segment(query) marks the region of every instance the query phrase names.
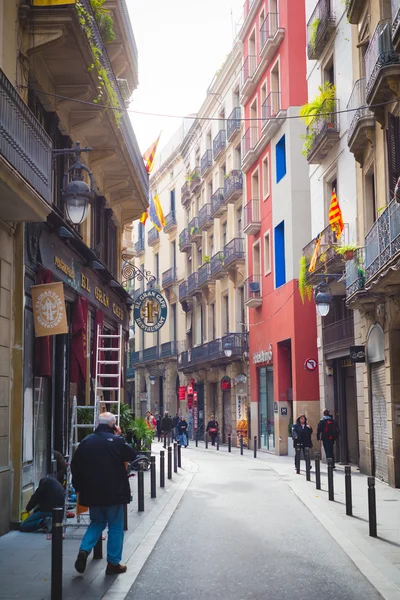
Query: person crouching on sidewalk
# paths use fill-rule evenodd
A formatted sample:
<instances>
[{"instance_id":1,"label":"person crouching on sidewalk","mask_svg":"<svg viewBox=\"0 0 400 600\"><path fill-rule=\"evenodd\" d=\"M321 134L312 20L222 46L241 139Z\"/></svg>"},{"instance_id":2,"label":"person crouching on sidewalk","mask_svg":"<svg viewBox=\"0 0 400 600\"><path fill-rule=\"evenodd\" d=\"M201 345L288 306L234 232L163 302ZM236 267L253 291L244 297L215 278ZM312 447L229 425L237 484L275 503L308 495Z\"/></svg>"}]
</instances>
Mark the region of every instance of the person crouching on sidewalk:
<instances>
[{"instance_id":1,"label":"person crouching on sidewalk","mask_svg":"<svg viewBox=\"0 0 400 600\"><path fill-rule=\"evenodd\" d=\"M305 415L300 415L296 421L292 428L292 435L295 452L295 466L297 472L297 467L300 469L301 451L303 451L304 458L306 459L304 448L312 448L312 435L313 431L312 427L307 424L307 419ZM299 464L297 465L297 460Z\"/></svg>"}]
</instances>

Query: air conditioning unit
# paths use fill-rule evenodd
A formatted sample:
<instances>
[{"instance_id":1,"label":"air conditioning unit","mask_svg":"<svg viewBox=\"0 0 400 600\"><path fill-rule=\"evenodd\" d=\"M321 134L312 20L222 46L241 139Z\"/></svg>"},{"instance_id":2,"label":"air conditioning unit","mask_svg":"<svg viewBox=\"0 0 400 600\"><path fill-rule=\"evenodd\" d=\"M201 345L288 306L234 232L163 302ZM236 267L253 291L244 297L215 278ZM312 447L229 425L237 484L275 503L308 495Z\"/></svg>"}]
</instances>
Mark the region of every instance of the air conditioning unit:
<instances>
[{"instance_id":1,"label":"air conditioning unit","mask_svg":"<svg viewBox=\"0 0 400 600\"><path fill-rule=\"evenodd\" d=\"M124 101L128 103L131 97L131 92L128 83L127 79L123 79L117 78L117 82L119 87L120 92Z\"/></svg>"}]
</instances>

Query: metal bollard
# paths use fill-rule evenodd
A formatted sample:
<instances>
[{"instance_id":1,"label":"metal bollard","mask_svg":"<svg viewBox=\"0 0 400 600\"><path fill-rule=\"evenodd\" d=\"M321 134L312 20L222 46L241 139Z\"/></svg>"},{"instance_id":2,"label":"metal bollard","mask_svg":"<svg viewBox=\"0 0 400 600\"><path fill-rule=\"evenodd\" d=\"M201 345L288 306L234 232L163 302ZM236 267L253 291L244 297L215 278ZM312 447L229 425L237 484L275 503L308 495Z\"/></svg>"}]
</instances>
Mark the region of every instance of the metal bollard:
<instances>
[{"instance_id":1,"label":"metal bollard","mask_svg":"<svg viewBox=\"0 0 400 600\"><path fill-rule=\"evenodd\" d=\"M196 449L198 446L198 431L196 431L195 442Z\"/></svg>"},{"instance_id":2,"label":"metal bollard","mask_svg":"<svg viewBox=\"0 0 400 600\"><path fill-rule=\"evenodd\" d=\"M368 501L369 523L369 535L372 537L377 537L377 525L376 504L375 477L368 477Z\"/></svg>"},{"instance_id":3,"label":"metal bollard","mask_svg":"<svg viewBox=\"0 0 400 600\"><path fill-rule=\"evenodd\" d=\"M240 435L240 453L243 457L243 437L244 436Z\"/></svg>"},{"instance_id":4,"label":"metal bollard","mask_svg":"<svg viewBox=\"0 0 400 600\"><path fill-rule=\"evenodd\" d=\"M164 451L160 451L160 487L163 488L165 487L165 453Z\"/></svg>"},{"instance_id":5,"label":"metal bollard","mask_svg":"<svg viewBox=\"0 0 400 600\"><path fill-rule=\"evenodd\" d=\"M64 508L53 508L52 513L52 538L51 557L51 600L62 600L62 584L63 540L63 516Z\"/></svg>"},{"instance_id":6,"label":"metal bollard","mask_svg":"<svg viewBox=\"0 0 400 600\"><path fill-rule=\"evenodd\" d=\"M128 519L127 506L125 503L124 508L124 531L127 531L128 529Z\"/></svg>"},{"instance_id":7,"label":"metal bollard","mask_svg":"<svg viewBox=\"0 0 400 600\"><path fill-rule=\"evenodd\" d=\"M254 458L257 458L257 436L254 436Z\"/></svg>"},{"instance_id":8,"label":"metal bollard","mask_svg":"<svg viewBox=\"0 0 400 600\"><path fill-rule=\"evenodd\" d=\"M352 516L352 495L351 472L351 467L349 466L345 466L345 489L346 511L346 515L348 516Z\"/></svg>"},{"instance_id":9,"label":"metal bollard","mask_svg":"<svg viewBox=\"0 0 400 600\"><path fill-rule=\"evenodd\" d=\"M166 433L164 433L163 438L164 436L164 441L163 446L165 450L167 446L166 441Z\"/></svg>"},{"instance_id":10,"label":"metal bollard","mask_svg":"<svg viewBox=\"0 0 400 600\"><path fill-rule=\"evenodd\" d=\"M170 446L168 446L168 461L167 459L168 465L168 479L172 479L172 447Z\"/></svg>"},{"instance_id":11,"label":"metal bollard","mask_svg":"<svg viewBox=\"0 0 400 600\"><path fill-rule=\"evenodd\" d=\"M151 498L156 498L156 460L155 456L151 456L150 458L151 464L151 470L150 474L151 484Z\"/></svg>"},{"instance_id":12,"label":"metal bollard","mask_svg":"<svg viewBox=\"0 0 400 600\"><path fill-rule=\"evenodd\" d=\"M301 446L296 445L295 448L295 458L296 470L296 474L300 474L300 469L301 451Z\"/></svg>"},{"instance_id":13,"label":"metal bollard","mask_svg":"<svg viewBox=\"0 0 400 600\"><path fill-rule=\"evenodd\" d=\"M205 437L205 448L208 449L208 435L206 432Z\"/></svg>"},{"instance_id":14,"label":"metal bollard","mask_svg":"<svg viewBox=\"0 0 400 600\"><path fill-rule=\"evenodd\" d=\"M103 558L102 536L102 535L103 534L101 534L98 541L94 547L93 552L93 559L99 560Z\"/></svg>"},{"instance_id":15,"label":"metal bollard","mask_svg":"<svg viewBox=\"0 0 400 600\"><path fill-rule=\"evenodd\" d=\"M217 436L217 444L216 449L219 450L220 439L218 434Z\"/></svg>"},{"instance_id":16,"label":"metal bollard","mask_svg":"<svg viewBox=\"0 0 400 600\"><path fill-rule=\"evenodd\" d=\"M231 450L231 434L228 434L228 451L230 454Z\"/></svg>"},{"instance_id":17,"label":"metal bollard","mask_svg":"<svg viewBox=\"0 0 400 600\"><path fill-rule=\"evenodd\" d=\"M144 479L143 464L139 462L138 468L139 466L138 475L138 512L144 512Z\"/></svg>"},{"instance_id":18,"label":"metal bollard","mask_svg":"<svg viewBox=\"0 0 400 600\"><path fill-rule=\"evenodd\" d=\"M334 501L334 489L333 468L333 462L331 458L327 458L328 468L328 496L330 501Z\"/></svg>"},{"instance_id":19,"label":"metal bollard","mask_svg":"<svg viewBox=\"0 0 400 600\"><path fill-rule=\"evenodd\" d=\"M178 457L177 444L178 443L174 442L173 447L173 457L174 473L177 473L178 465Z\"/></svg>"},{"instance_id":20,"label":"metal bollard","mask_svg":"<svg viewBox=\"0 0 400 600\"><path fill-rule=\"evenodd\" d=\"M315 462L316 482L316 488L317 490L321 490L321 484L320 465L320 453L315 452Z\"/></svg>"},{"instance_id":21,"label":"metal bollard","mask_svg":"<svg viewBox=\"0 0 400 600\"><path fill-rule=\"evenodd\" d=\"M178 456L177 454L178 462L178 468L182 468L181 455L181 446L180 442L178 442L177 446Z\"/></svg>"},{"instance_id":22,"label":"metal bollard","mask_svg":"<svg viewBox=\"0 0 400 600\"><path fill-rule=\"evenodd\" d=\"M306 481L310 481L311 479L311 475L310 456L310 452L308 447L306 447L304 448L306 467Z\"/></svg>"}]
</instances>

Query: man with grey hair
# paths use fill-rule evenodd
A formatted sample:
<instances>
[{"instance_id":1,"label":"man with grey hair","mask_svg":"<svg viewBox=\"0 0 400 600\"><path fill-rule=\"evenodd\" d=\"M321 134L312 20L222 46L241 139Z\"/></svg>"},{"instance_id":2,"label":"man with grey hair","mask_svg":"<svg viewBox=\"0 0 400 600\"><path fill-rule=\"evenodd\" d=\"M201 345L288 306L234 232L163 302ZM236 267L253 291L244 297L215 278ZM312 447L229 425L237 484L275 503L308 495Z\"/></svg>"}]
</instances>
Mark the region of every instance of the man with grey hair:
<instances>
[{"instance_id":1,"label":"man with grey hair","mask_svg":"<svg viewBox=\"0 0 400 600\"><path fill-rule=\"evenodd\" d=\"M84 439L79 445L72 459L71 468L73 478L72 482L75 489L79 494L79 503L83 506L88 506L91 521L80 546L75 568L80 574L85 571L88 556L100 538L104 529L108 524L107 563L106 574L115 575L126 572L127 567L121 564L124 535L123 531L124 519L124 505L129 503L131 499L131 492L125 463L133 461L135 457L134 451L120 435L122 431L116 425L116 418L112 413L106 412L100 415L99 424L95 431Z\"/></svg>"}]
</instances>

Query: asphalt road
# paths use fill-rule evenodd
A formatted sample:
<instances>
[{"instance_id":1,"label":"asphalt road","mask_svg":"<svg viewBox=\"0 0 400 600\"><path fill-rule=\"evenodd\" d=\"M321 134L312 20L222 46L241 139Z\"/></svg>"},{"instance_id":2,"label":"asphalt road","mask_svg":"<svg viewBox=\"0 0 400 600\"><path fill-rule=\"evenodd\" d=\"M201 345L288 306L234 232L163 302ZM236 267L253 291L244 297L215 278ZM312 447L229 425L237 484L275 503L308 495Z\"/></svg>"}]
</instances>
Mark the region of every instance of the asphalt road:
<instances>
[{"instance_id":1,"label":"asphalt road","mask_svg":"<svg viewBox=\"0 0 400 600\"><path fill-rule=\"evenodd\" d=\"M295 495L282 479L260 462L251 463L215 450L199 451L188 449L188 457L199 466L199 470L167 527L127 596L127 600L178 600L182 599L255 600L373 600L381 597L327 532Z\"/></svg>"}]
</instances>

